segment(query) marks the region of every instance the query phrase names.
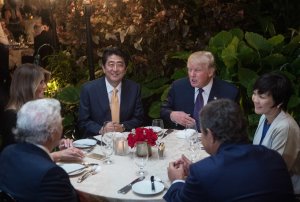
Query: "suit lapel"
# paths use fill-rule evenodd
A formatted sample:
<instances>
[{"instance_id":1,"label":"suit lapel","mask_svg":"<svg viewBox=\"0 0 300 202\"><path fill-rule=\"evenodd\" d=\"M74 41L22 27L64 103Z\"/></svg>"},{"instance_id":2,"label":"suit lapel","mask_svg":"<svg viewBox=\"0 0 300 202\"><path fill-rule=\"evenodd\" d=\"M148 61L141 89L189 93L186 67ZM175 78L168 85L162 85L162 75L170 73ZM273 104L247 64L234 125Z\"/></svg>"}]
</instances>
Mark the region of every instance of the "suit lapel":
<instances>
[{"instance_id":1,"label":"suit lapel","mask_svg":"<svg viewBox=\"0 0 300 202\"><path fill-rule=\"evenodd\" d=\"M130 98L130 94L129 96L130 90L129 90L125 88L130 88L127 85L126 81L124 78L122 81L121 93L120 112L120 123L123 119L125 113L126 115L126 106L128 106L128 104L127 104Z\"/></svg>"},{"instance_id":2,"label":"suit lapel","mask_svg":"<svg viewBox=\"0 0 300 202\"><path fill-rule=\"evenodd\" d=\"M218 99L218 91L217 93L218 88L218 84L217 79L215 79L214 77L212 86L208 99L207 103L208 102Z\"/></svg>"},{"instance_id":3,"label":"suit lapel","mask_svg":"<svg viewBox=\"0 0 300 202\"><path fill-rule=\"evenodd\" d=\"M111 113L109 99L107 91L107 89L105 81L105 77L103 77L99 80L97 93L97 98L95 98L99 101L97 101L99 104L102 110L102 112L109 112L107 115L106 119L111 120Z\"/></svg>"}]
</instances>

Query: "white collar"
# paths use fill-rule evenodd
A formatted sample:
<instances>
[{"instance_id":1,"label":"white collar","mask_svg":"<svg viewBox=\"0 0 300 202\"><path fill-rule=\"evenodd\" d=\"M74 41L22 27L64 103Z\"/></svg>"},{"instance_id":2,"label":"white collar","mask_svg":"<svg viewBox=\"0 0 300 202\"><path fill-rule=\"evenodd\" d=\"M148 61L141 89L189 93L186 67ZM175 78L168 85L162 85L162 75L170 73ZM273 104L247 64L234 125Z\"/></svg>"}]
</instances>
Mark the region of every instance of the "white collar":
<instances>
[{"instance_id":1,"label":"white collar","mask_svg":"<svg viewBox=\"0 0 300 202\"><path fill-rule=\"evenodd\" d=\"M209 95L210 92L213 84L213 77L208 84L206 86L202 87L203 91L204 94ZM195 87L195 92L198 92L199 88Z\"/></svg>"},{"instance_id":2,"label":"white collar","mask_svg":"<svg viewBox=\"0 0 300 202\"><path fill-rule=\"evenodd\" d=\"M114 87L110 84L106 78L105 76L105 81L108 94L109 93L111 93L113 91ZM120 92L122 84L122 82L120 82L118 86L115 88L119 91L117 92Z\"/></svg>"}]
</instances>

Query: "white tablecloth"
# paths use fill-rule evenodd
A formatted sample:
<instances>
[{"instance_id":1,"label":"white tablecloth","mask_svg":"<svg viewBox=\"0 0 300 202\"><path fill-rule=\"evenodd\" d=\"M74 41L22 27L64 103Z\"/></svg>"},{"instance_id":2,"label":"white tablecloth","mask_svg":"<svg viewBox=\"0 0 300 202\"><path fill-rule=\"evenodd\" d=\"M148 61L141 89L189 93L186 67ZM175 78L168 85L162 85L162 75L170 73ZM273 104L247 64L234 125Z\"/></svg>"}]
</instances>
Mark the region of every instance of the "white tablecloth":
<instances>
[{"instance_id":1,"label":"white tablecloth","mask_svg":"<svg viewBox=\"0 0 300 202\"><path fill-rule=\"evenodd\" d=\"M123 156L112 155L113 164L109 165L103 164L102 161L97 160L86 157L84 161L91 162L95 162L100 164L101 168L100 172L88 178L84 181L80 183L77 183L78 176L74 177L71 177L71 182L76 189L94 195L103 197L110 201L116 202L117 201L153 201L151 202L160 201L164 201L162 197L166 192L166 190L159 194L148 197L137 195L132 190L125 194L120 194L116 192L118 190L139 176L135 172L139 169L135 164L130 154ZM163 141L165 144L164 158L159 160L158 156L157 147L152 147L152 155L148 160L146 168L147 172L146 179L150 181L150 176L153 175L158 177L166 183L164 184L170 185L167 174L167 169L169 162L179 159L182 154L189 156L190 152L187 148L187 144L185 139L180 139L176 137L176 131L159 141ZM209 155L203 150L199 150L198 159L203 159ZM102 154L100 146L97 145L92 152Z\"/></svg>"}]
</instances>

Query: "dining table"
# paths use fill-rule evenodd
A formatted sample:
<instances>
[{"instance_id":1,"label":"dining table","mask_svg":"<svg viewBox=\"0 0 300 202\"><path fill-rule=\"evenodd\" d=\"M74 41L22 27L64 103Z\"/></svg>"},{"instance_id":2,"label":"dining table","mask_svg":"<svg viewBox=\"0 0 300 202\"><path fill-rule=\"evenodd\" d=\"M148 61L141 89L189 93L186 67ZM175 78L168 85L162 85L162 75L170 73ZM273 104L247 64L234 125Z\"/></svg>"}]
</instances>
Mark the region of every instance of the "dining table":
<instances>
[{"instance_id":1,"label":"dining table","mask_svg":"<svg viewBox=\"0 0 300 202\"><path fill-rule=\"evenodd\" d=\"M114 154L111 156L112 164L105 164L103 160L98 160L93 158L89 158L87 153L84 162L99 164L98 172L79 183L78 179L80 176L70 176L70 180L72 184L76 189L89 195L95 200L95 198L99 197L99 201L122 202L137 201L144 201L159 202L164 201L163 197L171 183L168 178L167 169L170 162L177 160L181 157L182 153L188 157L191 157L191 149L190 151L188 141L182 135L183 131L175 130L163 138L158 137L158 143L164 142L165 148L162 156L158 156L158 146L151 146L152 154L148 160L145 168L146 172L144 180L150 180L150 176L155 176L155 179L160 179L164 186L164 190L159 193L148 195L138 194L131 190L125 194L119 193L117 191L139 177L138 172L138 166L134 163L132 152L130 148L125 155L120 155ZM210 155L203 149L200 141L199 149L196 154L196 161L200 160ZM93 148L88 150L89 154L94 153L99 154L103 154L102 151L101 146L97 144ZM95 136L95 138L100 140L101 136ZM128 136L128 133L124 134Z\"/></svg>"},{"instance_id":2,"label":"dining table","mask_svg":"<svg viewBox=\"0 0 300 202\"><path fill-rule=\"evenodd\" d=\"M15 44L9 46L9 69L13 69L21 64L22 64L22 57L27 56L31 56L32 58L34 53L33 44L23 44L21 45L18 43Z\"/></svg>"}]
</instances>

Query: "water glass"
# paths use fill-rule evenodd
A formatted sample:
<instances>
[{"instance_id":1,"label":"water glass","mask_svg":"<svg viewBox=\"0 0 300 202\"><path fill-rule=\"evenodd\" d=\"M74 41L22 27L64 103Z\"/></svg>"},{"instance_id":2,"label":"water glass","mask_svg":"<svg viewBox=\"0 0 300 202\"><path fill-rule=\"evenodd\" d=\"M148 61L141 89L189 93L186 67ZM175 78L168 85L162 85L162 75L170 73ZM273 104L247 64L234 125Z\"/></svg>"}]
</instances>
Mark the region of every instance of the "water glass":
<instances>
[{"instance_id":1,"label":"water glass","mask_svg":"<svg viewBox=\"0 0 300 202\"><path fill-rule=\"evenodd\" d=\"M143 176L147 174L146 173L145 167L146 167L149 156L148 146L146 142L137 142L135 145L134 149L133 147L133 158L136 165L138 166L139 170L138 169L137 173L139 176Z\"/></svg>"}]
</instances>

